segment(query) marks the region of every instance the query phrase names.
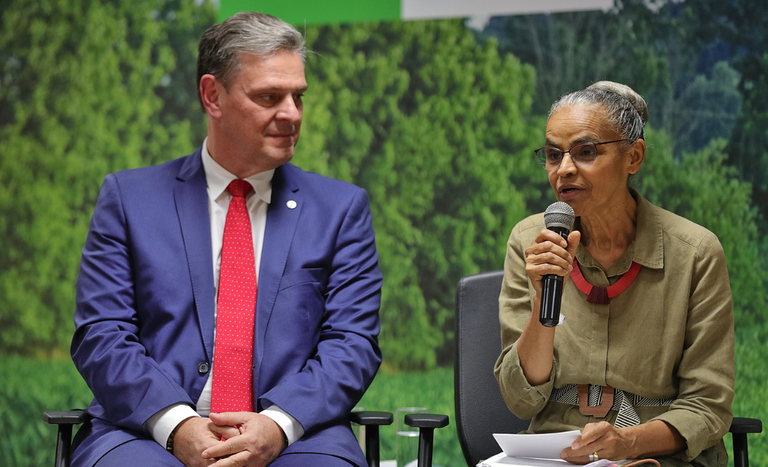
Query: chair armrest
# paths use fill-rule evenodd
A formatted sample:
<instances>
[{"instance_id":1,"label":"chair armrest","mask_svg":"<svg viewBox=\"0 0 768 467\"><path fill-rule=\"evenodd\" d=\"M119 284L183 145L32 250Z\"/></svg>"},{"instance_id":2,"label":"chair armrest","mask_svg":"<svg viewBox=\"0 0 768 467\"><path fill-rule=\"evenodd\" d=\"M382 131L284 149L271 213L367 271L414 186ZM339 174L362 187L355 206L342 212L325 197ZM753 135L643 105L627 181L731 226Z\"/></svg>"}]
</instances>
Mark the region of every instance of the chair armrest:
<instances>
[{"instance_id":1,"label":"chair armrest","mask_svg":"<svg viewBox=\"0 0 768 467\"><path fill-rule=\"evenodd\" d=\"M82 410L73 410L69 411L52 411L44 412L43 417L43 421L49 424L58 425L55 463L55 467L69 467L70 463L71 446L72 438L72 429L73 425L81 424L91 419L91 416Z\"/></svg>"},{"instance_id":2,"label":"chair armrest","mask_svg":"<svg viewBox=\"0 0 768 467\"><path fill-rule=\"evenodd\" d=\"M419 413L406 414L404 420L406 425L419 429L418 467L432 467L433 441L434 429L438 428L442 428L448 425L450 418L446 415Z\"/></svg>"},{"instance_id":3,"label":"chair armrest","mask_svg":"<svg viewBox=\"0 0 768 467\"><path fill-rule=\"evenodd\" d=\"M757 419L750 418L734 417L732 423L730 427L729 432L734 433L762 433L762 424L761 420Z\"/></svg>"},{"instance_id":4,"label":"chair armrest","mask_svg":"<svg viewBox=\"0 0 768 467\"><path fill-rule=\"evenodd\" d=\"M376 425L374 426L387 425L391 425L393 422L393 414L389 412L369 411L364 411L360 412L354 412L350 413L350 421L355 424L367 426Z\"/></svg>"},{"instance_id":5,"label":"chair armrest","mask_svg":"<svg viewBox=\"0 0 768 467\"><path fill-rule=\"evenodd\" d=\"M49 424L58 425L74 425L81 424L88 420L90 416L82 410L73 410L69 411L52 411L44 412L43 417L43 421Z\"/></svg>"},{"instance_id":6,"label":"chair armrest","mask_svg":"<svg viewBox=\"0 0 768 467\"><path fill-rule=\"evenodd\" d=\"M443 428L449 424L449 417L446 415L419 413L405 415L405 421L406 425L417 428L429 428L433 429L438 428Z\"/></svg>"},{"instance_id":7,"label":"chair armrest","mask_svg":"<svg viewBox=\"0 0 768 467\"><path fill-rule=\"evenodd\" d=\"M365 449L366 459L369 467L379 467L380 463L380 444L379 427L382 425L391 425L393 421L393 416L391 412L368 411L362 411L360 412L351 412L349 415L350 422L365 427L364 431Z\"/></svg>"},{"instance_id":8,"label":"chair armrest","mask_svg":"<svg viewBox=\"0 0 768 467\"><path fill-rule=\"evenodd\" d=\"M749 467L748 450L748 446L747 433L758 433L762 432L762 422L757 419L736 417L733 420L729 431L732 433L733 451L733 461L735 467Z\"/></svg>"}]
</instances>

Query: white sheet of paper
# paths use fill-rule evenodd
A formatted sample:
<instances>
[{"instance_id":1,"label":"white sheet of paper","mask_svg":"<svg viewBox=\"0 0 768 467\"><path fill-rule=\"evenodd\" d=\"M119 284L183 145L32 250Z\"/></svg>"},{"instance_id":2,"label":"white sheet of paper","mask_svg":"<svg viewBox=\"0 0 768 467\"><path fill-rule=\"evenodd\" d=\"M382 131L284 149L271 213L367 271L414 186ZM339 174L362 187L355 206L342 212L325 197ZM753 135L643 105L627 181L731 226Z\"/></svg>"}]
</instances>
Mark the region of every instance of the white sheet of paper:
<instances>
[{"instance_id":1,"label":"white sheet of paper","mask_svg":"<svg viewBox=\"0 0 768 467\"><path fill-rule=\"evenodd\" d=\"M477 467L564 467L573 465L561 459L549 459L509 457L502 452L490 458L477 464ZM613 461L602 459L588 464L582 467L617 467L631 462L632 460Z\"/></svg>"},{"instance_id":2,"label":"white sheet of paper","mask_svg":"<svg viewBox=\"0 0 768 467\"><path fill-rule=\"evenodd\" d=\"M502 452L484 461L481 462L476 466L481 467L505 467L509 466L520 467L563 467L572 465L561 459L550 459L524 458L508 457Z\"/></svg>"},{"instance_id":3,"label":"white sheet of paper","mask_svg":"<svg viewBox=\"0 0 768 467\"><path fill-rule=\"evenodd\" d=\"M581 434L579 430L555 433L539 434L495 434L493 435L499 445L506 456L513 457L523 457L556 459L560 459L560 455L563 450L571 445Z\"/></svg>"}]
</instances>

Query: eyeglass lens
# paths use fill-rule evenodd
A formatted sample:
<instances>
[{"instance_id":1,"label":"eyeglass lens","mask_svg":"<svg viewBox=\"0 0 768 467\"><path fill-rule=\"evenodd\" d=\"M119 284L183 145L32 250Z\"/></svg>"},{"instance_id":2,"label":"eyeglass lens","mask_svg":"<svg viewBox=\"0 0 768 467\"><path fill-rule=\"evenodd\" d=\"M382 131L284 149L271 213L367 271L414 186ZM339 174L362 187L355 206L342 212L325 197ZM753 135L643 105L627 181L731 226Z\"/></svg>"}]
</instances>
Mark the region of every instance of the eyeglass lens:
<instances>
[{"instance_id":1,"label":"eyeglass lens","mask_svg":"<svg viewBox=\"0 0 768 467\"><path fill-rule=\"evenodd\" d=\"M557 169L559 167L566 152L570 154L573 161L576 165L584 167L589 165L595 160L597 153L595 144L591 143L585 143L572 147L569 151L565 151L552 147L546 147L542 148L536 152L537 157L542 165L549 171Z\"/></svg>"}]
</instances>

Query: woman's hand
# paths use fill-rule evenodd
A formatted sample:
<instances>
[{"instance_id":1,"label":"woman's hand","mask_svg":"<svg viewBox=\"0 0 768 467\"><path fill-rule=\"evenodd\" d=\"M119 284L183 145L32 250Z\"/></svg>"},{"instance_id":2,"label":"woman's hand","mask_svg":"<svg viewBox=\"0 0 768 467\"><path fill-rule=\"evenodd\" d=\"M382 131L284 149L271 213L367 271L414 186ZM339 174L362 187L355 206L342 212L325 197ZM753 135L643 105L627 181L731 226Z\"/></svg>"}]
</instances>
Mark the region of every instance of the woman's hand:
<instances>
[{"instance_id":1,"label":"woman's hand","mask_svg":"<svg viewBox=\"0 0 768 467\"><path fill-rule=\"evenodd\" d=\"M534 386L542 384L549 379L553 363L554 334L555 328L542 326L539 321L539 316L541 304L543 277L548 274L567 276L572 269L572 265L580 239L580 232L572 232L568 238L568 242L558 234L548 229L544 229L538 235L530 247L525 250L526 264L526 272L536 292L533 299L532 314L518 342L518 355L521 368L529 384Z\"/></svg>"},{"instance_id":2,"label":"woman's hand","mask_svg":"<svg viewBox=\"0 0 768 467\"><path fill-rule=\"evenodd\" d=\"M536 291L537 296L541 297L542 289L542 280L545 275L552 274L566 277L570 273L580 239L580 232L576 231L570 233L567 241L554 231L544 228L538 235L530 247L525 250L526 264L526 273Z\"/></svg>"},{"instance_id":3,"label":"woman's hand","mask_svg":"<svg viewBox=\"0 0 768 467\"><path fill-rule=\"evenodd\" d=\"M590 462L590 454L597 454L597 459L617 460L650 457L671 454L686 449L686 441L675 428L660 419L638 425L624 428L616 428L607 422L590 423L585 426L579 438L561 453L561 458L569 462L577 464L585 464Z\"/></svg>"},{"instance_id":4,"label":"woman's hand","mask_svg":"<svg viewBox=\"0 0 768 467\"><path fill-rule=\"evenodd\" d=\"M585 464L598 459L621 460L635 457L633 447L636 443L636 439L624 430L616 428L607 422L589 423L584 428L580 437L572 443L571 447L565 449L561 454L561 458L571 463L580 464ZM592 459L588 456L597 453L597 459Z\"/></svg>"}]
</instances>

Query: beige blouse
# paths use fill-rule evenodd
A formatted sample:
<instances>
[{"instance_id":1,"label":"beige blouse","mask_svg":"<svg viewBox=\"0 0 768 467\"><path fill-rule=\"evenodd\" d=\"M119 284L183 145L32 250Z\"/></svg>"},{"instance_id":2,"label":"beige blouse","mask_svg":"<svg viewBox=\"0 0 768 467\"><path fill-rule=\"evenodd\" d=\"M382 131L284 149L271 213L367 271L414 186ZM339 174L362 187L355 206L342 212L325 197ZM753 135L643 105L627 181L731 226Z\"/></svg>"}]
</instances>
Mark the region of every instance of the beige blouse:
<instances>
[{"instance_id":1,"label":"beige blouse","mask_svg":"<svg viewBox=\"0 0 768 467\"><path fill-rule=\"evenodd\" d=\"M633 284L608 305L591 305L569 278L565 284L561 312L565 319L555 332L554 364L549 381L539 386L529 385L520 367L516 343L531 315L533 290L525 273L525 251L544 227L543 214L530 216L515 226L508 241L504 280L499 301L502 350L494 371L509 409L522 419L532 418L529 432L551 432L578 429L599 419L582 415L577 406L548 400L552 389L572 384L608 385L650 399L677 398L671 406L635 407L642 423L655 419L663 420L678 430L687 442L687 450L674 457L689 461L699 456L705 465L725 465L726 459L722 438L728 430L732 419L731 405L734 393L734 342L732 300L724 253L716 236L704 228L653 205L633 191L638 202L636 239L622 256L605 272L581 245L576 256L585 278L594 286L608 286L616 282L630 267L633 261L640 263L642 268ZM614 423L617 412L611 411L605 420Z\"/></svg>"}]
</instances>

